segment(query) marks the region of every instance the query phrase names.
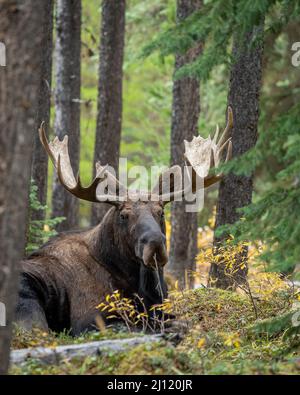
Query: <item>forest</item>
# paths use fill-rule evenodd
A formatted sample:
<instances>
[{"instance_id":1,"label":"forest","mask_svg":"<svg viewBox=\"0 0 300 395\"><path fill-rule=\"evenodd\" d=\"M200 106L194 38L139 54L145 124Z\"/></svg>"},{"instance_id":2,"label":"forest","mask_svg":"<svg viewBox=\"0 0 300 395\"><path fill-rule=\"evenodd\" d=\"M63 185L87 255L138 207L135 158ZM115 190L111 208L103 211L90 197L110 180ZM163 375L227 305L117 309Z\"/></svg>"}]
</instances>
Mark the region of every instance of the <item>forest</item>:
<instances>
[{"instance_id":1,"label":"forest","mask_svg":"<svg viewBox=\"0 0 300 395\"><path fill-rule=\"evenodd\" d=\"M295 0L0 0L0 375L299 375L300 368L300 2Z\"/></svg>"}]
</instances>

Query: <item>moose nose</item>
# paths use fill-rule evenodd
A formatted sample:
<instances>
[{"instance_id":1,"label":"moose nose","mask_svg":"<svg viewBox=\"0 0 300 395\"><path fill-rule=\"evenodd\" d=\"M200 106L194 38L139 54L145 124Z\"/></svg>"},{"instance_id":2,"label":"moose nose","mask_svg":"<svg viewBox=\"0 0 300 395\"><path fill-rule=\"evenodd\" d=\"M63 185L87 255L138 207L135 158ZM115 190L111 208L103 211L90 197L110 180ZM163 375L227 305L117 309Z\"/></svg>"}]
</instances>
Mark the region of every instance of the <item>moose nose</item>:
<instances>
[{"instance_id":1,"label":"moose nose","mask_svg":"<svg viewBox=\"0 0 300 395\"><path fill-rule=\"evenodd\" d=\"M139 240L139 246L138 250L139 254L138 256L142 259L145 266L155 269L157 266L162 267L166 264L168 260L165 242L166 238L163 233L157 232L150 232L148 231L143 234Z\"/></svg>"},{"instance_id":2,"label":"moose nose","mask_svg":"<svg viewBox=\"0 0 300 395\"><path fill-rule=\"evenodd\" d=\"M142 235L140 239L140 243L144 245L150 244L154 246L158 246L165 243L166 239L165 235L161 233L162 234L160 234L156 232L146 232L146 233Z\"/></svg>"}]
</instances>

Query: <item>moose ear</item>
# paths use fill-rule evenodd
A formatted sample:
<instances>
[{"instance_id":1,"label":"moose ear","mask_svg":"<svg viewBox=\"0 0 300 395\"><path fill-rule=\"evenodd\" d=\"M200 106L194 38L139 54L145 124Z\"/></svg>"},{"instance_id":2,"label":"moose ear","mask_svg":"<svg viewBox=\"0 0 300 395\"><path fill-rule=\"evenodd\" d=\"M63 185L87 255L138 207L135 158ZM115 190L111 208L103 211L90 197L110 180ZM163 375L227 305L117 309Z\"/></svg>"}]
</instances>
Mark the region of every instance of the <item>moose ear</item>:
<instances>
[{"instance_id":1,"label":"moose ear","mask_svg":"<svg viewBox=\"0 0 300 395\"><path fill-rule=\"evenodd\" d=\"M181 168L179 165L175 165L170 168L166 169L163 173L160 174L157 184L155 186L152 191L152 194L161 196L164 195L173 194L178 191L182 191L182 173Z\"/></svg>"}]
</instances>

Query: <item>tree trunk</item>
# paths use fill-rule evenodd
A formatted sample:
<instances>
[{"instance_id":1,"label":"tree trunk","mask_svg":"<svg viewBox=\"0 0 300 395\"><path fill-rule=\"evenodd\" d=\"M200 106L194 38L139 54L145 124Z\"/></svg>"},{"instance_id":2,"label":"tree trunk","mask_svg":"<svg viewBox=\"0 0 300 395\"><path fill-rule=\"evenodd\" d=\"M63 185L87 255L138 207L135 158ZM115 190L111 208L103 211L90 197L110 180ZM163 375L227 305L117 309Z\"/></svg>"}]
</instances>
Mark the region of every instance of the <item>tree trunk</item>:
<instances>
[{"instance_id":1,"label":"tree trunk","mask_svg":"<svg viewBox=\"0 0 300 395\"><path fill-rule=\"evenodd\" d=\"M43 48L41 70L41 76L39 94L37 120L36 130L38 129L42 121L45 121L47 131L49 129L50 119L51 95L52 54L53 44L53 0L49 0L46 4L43 10L43 21L45 21L43 27ZM41 143L40 142L38 133L36 133L34 137L34 149L33 154L31 176L35 184L38 188L37 195L39 202L43 205L45 205L47 200L48 157ZM31 212L31 220L45 220L45 210L35 210Z\"/></svg>"},{"instance_id":2,"label":"tree trunk","mask_svg":"<svg viewBox=\"0 0 300 395\"><path fill-rule=\"evenodd\" d=\"M100 55L99 74L98 97L98 110L94 159L95 164L98 160L103 165L110 164L118 173L118 166L120 147L122 116L122 94L123 64L125 29L125 14L126 4L125 0L103 0L102 5L102 19L101 34ZM109 208L107 204L104 203L100 204L94 204L92 208L91 224L95 225L99 223Z\"/></svg>"},{"instance_id":3,"label":"tree trunk","mask_svg":"<svg viewBox=\"0 0 300 395\"><path fill-rule=\"evenodd\" d=\"M77 174L79 169L80 141L80 85L81 81L80 64L81 38L81 0L57 0L56 23L56 79L55 102L55 120L54 125L55 133L61 140L67 133L69 137L69 150L71 163L74 173ZM57 231L69 230L78 226L78 217L79 201L62 187L56 175L55 175L52 200L52 217L66 217L65 221L57 225Z\"/></svg>"},{"instance_id":4,"label":"tree trunk","mask_svg":"<svg viewBox=\"0 0 300 395\"><path fill-rule=\"evenodd\" d=\"M7 67L0 67L0 179L0 300L6 311L6 326L0 326L0 374L5 374L8 368L12 323L17 293L19 263L24 253L26 228L28 211L28 198L32 151L36 122L36 116L38 105L41 65L43 29L44 22L41 17L48 0L2 0L0 18L0 41L6 44L7 60Z\"/></svg>"},{"instance_id":5,"label":"tree trunk","mask_svg":"<svg viewBox=\"0 0 300 395\"><path fill-rule=\"evenodd\" d=\"M235 60L231 70L228 103L233 108L234 120L234 126L232 130L233 157L240 156L253 147L256 143L259 112L259 99L261 83L263 46L262 41L255 48L247 49L247 45L250 41L255 31L254 29L251 33L246 34L244 42L238 42L236 37L233 44L233 55ZM251 203L253 184L253 177L240 176L230 173L221 182L219 188L219 198L218 202L215 229L224 224L231 224L235 222L240 218L240 214L236 210ZM245 246L242 251L233 258L234 263L233 267L228 271L224 262L212 263L210 270L210 276L209 281L210 285L225 289L230 288L234 288L239 284L241 285L246 283L248 269L247 266L247 258L248 250ZM218 254L218 247L222 241L227 239L229 234L225 234L220 237L214 237L215 256ZM263 25L256 28L261 30Z\"/></svg>"},{"instance_id":6,"label":"tree trunk","mask_svg":"<svg viewBox=\"0 0 300 395\"><path fill-rule=\"evenodd\" d=\"M169 267L168 271L175 277L181 287L193 287L193 277L191 273L195 268L195 259L197 252L197 213L190 213L185 210L186 202L173 202L171 209L171 237ZM184 166L184 160L183 156L184 152L184 139L191 140L193 136L198 134L198 122L200 110L199 80L195 78L186 77L174 81L173 88L172 122L171 127L171 165L178 164ZM179 22L200 8L202 4L202 0L193 1L189 0L177 0L177 18ZM175 61L175 72L184 65L193 61L200 55L202 46L200 42L197 46L183 55L177 55Z\"/></svg>"}]
</instances>

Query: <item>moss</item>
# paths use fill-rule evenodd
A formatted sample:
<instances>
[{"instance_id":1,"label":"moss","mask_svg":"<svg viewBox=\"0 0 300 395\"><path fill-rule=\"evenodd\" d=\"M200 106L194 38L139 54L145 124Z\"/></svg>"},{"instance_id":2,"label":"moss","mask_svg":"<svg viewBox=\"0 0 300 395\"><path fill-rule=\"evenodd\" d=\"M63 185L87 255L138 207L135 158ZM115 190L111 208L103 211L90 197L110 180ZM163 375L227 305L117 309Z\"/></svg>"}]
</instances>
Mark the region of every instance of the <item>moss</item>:
<instances>
[{"instance_id":1,"label":"moss","mask_svg":"<svg viewBox=\"0 0 300 395\"><path fill-rule=\"evenodd\" d=\"M287 295L280 293L274 293L273 298L255 300L258 314L257 320L251 301L246 296L231 292L215 289L203 288L174 294L170 297L176 299L175 307L178 317L189 322L190 327L182 342L176 347L165 341L153 344L140 345L122 353L113 353L103 356L63 361L58 365L52 366L43 365L37 361L29 360L23 367L11 367L11 374L300 374L300 337L296 334L292 339L284 337L284 331L271 336L267 333L258 333L248 328L254 327L263 321L287 312L293 300L293 295L289 295L290 300L287 304ZM76 339L72 338L66 334L56 336L51 334L46 339L42 333L41 342L45 345L54 341L59 344L76 343L109 338L129 337L129 333L110 330L101 333L88 334ZM18 345L31 344L31 337L18 337ZM37 343L39 338L34 338Z\"/></svg>"},{"instance_id":2,"label":"moss","mask_svg":"<svg viewBox=\"0 0 300 395\"><path fill-rule=\"evenodd\" d=\"M142 333L128 333L122 325L114 328L109 328L104 331L99 331L89 332L78 337L71 336L69 332L66 331L58 334L53 332L44 332L38 329L34 329L31 331L26 331L19 327L15 326L12 342L12 349L18 349L27 348L40 346L45 347L55 347L61 345L74 344L78 344L101 340L126 338L136 336L142 336Z\"/></svg>"},{"instance_id":3,"label":"moss","mask_svg":"<svg viewBox=\"0 0 300 395\"><path fill-rule=\"evenodd\" d=\"M223 290L211 288L202 288L181 293L176 292L173 296L176 301L174 304L176 311L176 315L194 323L201 323L201 330L207 331L216 329L221 330L237 330L257 320L253 304L250 299L245 295ZM274 292L273 298L269 300L259 299L255 300L255 307L258 315L258 319L262 319L275 316L284 311L287 307L285 300L286 297L281 294L277 295Z\"/></svg>"}]
</instances>

